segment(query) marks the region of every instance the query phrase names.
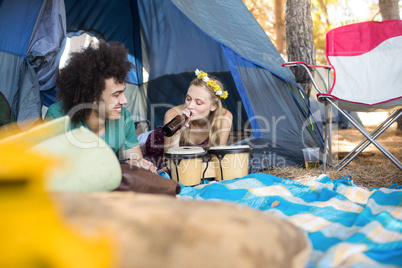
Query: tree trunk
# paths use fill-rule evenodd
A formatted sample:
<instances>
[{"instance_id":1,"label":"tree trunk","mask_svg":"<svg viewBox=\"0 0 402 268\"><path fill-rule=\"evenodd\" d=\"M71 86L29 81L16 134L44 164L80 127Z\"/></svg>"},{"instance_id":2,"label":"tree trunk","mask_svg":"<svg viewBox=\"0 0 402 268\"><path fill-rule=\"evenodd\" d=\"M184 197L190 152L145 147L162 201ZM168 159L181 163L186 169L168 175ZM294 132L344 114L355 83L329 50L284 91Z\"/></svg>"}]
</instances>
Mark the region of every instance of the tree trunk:
<instances>
[{"instance_id":1,"label":"tree trunk","mask_svg":"<svg viewBox=\"0 0 402 268\"><path fill-rule=\"evenodd\" d=\"M380 12L383 21L386 20L400 19L398 3L398 0L379 0L379 4Z\"/></svg>"},{"instance_id":2,"label":"tree trunk","mask_svg":"<svg viewBox=\"0 0 402 268\"><path fill-rule=\"evenodd\" d=\"M287 0L286 3L285 22L286 38L288 61L303 61L310 65L315 64L315 59L316 55L313 34L313 28L311 12L311 0ZM291 68L296 78L296 81L301 84L301 85L309 97L310 94L311 82L306 72L300 68Z\"/></svg>"},{"instance_id":3,"label":"tree trunk","mask_svg":"<svg viewBox=\"0 0 402 268\"><path fill-rule=\"evenodd\" d=\"M398 0L379 0L380 13L383 21L386 20L400 19L398 4ZM397 129L402 131L402 117L400 117L397 121Z\"/></svg>"},{"instance_id":4,"label":"tree trunk","mask_svg":"<svg viewBox=\"0 0 402 268\"><path fill-rule=\"evenodd\" d=\"M282 54L285 52L286 42L285 36L284 17L285 12L284 11L285 4L285 0L275 0L274 13L275 11L275 25L274 30L275 28L276 42L276 47L278 51Z\"/></svg>"}]
</instances>

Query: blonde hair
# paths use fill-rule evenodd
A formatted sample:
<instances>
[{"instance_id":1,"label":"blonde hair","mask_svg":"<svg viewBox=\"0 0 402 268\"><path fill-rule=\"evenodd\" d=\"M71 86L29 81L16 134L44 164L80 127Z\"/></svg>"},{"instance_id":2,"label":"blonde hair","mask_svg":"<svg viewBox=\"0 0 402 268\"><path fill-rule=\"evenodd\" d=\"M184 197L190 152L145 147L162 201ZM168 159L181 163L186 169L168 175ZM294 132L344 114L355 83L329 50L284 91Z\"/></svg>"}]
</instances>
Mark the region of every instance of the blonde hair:
<instances>
[{"instance_id":1,"label":"blonde hair","mask_svg":"<svg viewBox=\"0 0 402 268\"><path fill-rule=\"evenodd\" d=\"M218 107L213 111L211 111L207 119L209 121L206 123L210 124L210 130L208 136L208 147L220 145L220 130L222 127L222 121L224 116L223 111L224 111L222 103L221 98L215 94L214 90L210 87L202 80L196 78L189 84L196 86L203 87L209 91L212 102L212 104ZM182 133L180 139L180 143L179 141L180 146L187 146L189 143L190 128L185 129ZM223 90L223 84L215 78L211 77L210 79L214 80Z\"/></svg>"}]
</instances>

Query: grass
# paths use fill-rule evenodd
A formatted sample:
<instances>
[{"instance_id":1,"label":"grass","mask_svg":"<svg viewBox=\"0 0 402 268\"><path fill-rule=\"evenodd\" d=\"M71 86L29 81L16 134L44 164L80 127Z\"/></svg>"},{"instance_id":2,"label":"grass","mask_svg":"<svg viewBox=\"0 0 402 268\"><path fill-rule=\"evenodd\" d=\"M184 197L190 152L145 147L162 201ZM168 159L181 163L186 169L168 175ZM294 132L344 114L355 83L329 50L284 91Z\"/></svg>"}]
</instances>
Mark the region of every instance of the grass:
<instances>
[{"instance_id":1,"label":"grass","mask_svg":"<svg viewBox=\"0 0 402 268\"><path fill-rule=\"evenodd\" d=\"M342 171L337 171L331 167L327 167L325 173L332 179L340 179L347 175L351 175L355 184L368 188L375 187L375 188L388 187L394 184L402 185L402 171L397 167L373 145L369 145L366 149L347 166ZM345 155L359 143L363 139L363 135L357 130L353 128L340 130L335 134L333 145L334 151L337 151L340 158ZM380 143L398 159L402 162L402 131L398 131L395 123L377 139ZM296 179L305 179L311 177L316 177L322 174L322 169L307 170L302 167L273 167L263 172L283 178ZM367 129L370 132L374 130L375 126L368 126Z\"/></svg>"}]
</instances>

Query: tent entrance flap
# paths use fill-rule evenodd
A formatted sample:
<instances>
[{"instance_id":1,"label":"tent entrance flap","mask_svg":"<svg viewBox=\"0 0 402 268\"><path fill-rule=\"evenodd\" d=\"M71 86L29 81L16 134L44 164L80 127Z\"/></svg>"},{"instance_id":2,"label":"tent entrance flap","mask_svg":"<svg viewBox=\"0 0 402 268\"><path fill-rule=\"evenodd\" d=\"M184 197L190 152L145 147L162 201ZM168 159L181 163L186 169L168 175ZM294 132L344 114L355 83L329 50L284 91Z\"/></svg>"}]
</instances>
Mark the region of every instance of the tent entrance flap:
<instances>
[{"instance_id":1,"label":"tent entrance flap","mask_svg":"<svg viewBox=\"0 0 402 268\"><path fill-rule=\"evenodd\" d=\"M251 126L255 137L258 138L260 137L260 128L257 121L253 120L255 116L253 109L246 92L240 76L237 69L238 63L241 60L244 65L241 66L247 65L248 61L242 61L244 60L233 52L233 51L222 45L222 49L229 66L233 79L235 83L241 99L246 110L249 119L248 122Z\"/></svg>"}]
</instances>

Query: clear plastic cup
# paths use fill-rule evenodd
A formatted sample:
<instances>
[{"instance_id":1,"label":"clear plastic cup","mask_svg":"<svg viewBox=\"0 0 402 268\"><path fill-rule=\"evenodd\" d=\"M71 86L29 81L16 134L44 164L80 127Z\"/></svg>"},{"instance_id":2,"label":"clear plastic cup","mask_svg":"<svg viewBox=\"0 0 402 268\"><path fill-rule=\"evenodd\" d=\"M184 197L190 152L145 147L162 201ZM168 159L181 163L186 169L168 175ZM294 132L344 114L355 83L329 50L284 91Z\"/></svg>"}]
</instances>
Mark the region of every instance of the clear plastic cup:
<instances>
[{"instance_id":1,"label":"clear plastic cup","mask_svg":"<svg viewBox=\"0 0 402 268\"><path fill-rule=\"evenodd\" d=\"M302 149L304 157L306 169L312 169L319 168L319 149L318 147L314 147L312 148L308 148Z\"/></svg>"}]
</instances>

